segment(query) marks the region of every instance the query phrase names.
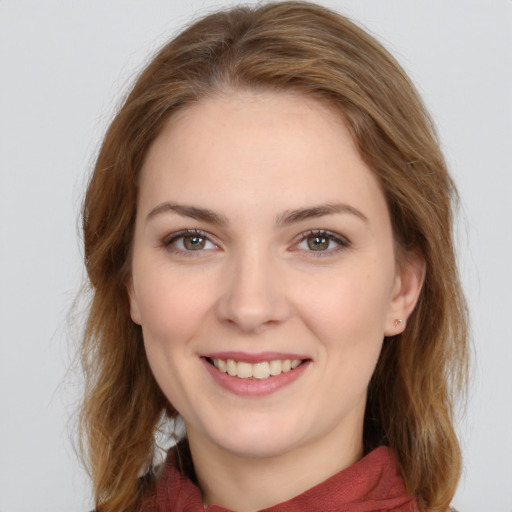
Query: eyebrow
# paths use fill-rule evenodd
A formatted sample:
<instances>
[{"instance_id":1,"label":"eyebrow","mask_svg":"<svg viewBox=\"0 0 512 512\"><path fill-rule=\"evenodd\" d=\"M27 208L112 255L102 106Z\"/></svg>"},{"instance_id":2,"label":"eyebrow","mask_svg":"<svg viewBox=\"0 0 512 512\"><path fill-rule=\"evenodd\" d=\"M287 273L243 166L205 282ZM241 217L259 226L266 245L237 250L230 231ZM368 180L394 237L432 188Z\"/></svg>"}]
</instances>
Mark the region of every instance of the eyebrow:
<instances>
[{"instance_id":1,"label":"eyebrow","mask_svg":"<svg viewBox=\"0 0 512 512\"><path fill-rule=\"evenodd\" d=\"M350 214L368 223L368 218L359 210L349 205L341 203L326 203L309 207L285 211L277 217L275 223L277 227L282 227L306 220L334 214ZM215 225L224 226L229 224L227 217L209 209L169 202L165 202L152 209L146 217L146 222L158 215L169 212L173 212L181 216L187 217L207 222Z\"/></svg>"},{"instance_id":2,"label":"eyebrow","mask_svg":"<svg viewBox=\"0 0 512 512\"><path fill-rule=\"evenodd\" d=\"M183 205L169 202L165 202L157 206L149 212L146 218L146 222L157 215L169 212L174 212L181 216L187 217L217 225L224 226L228 224L228 221L226 217L211 210L187 205Z\"/></svg>"},{"instance_id":3,"label":"eyebrow","mask_svg":"<svg viewBox=\"0 0 512 512\"><path fill-rule=\"evenodd\" d=\"M305 220L335 214L348 214L353 215L366 222L368 222L368 218L359 210L349 205L341 203L327 203L319 205L306 208L286 211L279 215L276 221L276 226L285 226Z\"/></svg>"}]
</instances>

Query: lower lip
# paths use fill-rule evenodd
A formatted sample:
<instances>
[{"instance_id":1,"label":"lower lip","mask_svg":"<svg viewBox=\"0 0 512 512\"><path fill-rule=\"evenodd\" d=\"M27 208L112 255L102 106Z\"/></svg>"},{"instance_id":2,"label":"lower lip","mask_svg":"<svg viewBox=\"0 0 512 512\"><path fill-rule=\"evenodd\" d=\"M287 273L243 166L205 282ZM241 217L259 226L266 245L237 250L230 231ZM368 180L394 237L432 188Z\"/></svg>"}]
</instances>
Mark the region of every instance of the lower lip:
<instances>
[{"instance_id":1,"label":"lower lip","mask_svg":"<svg viewBox=\"0 0 512 512\"><path fill-rule=\"evenodd\" d=\"M213 364L202 358L203 364L216 383L226 390L234 394L244 396L263 396L272 394L290 385L302 376L308 365L309 367L309 361L305 361L296 368L287 372L284 372L278 375L269 377L265 379L245 378L240 378L232 376L217 369Z\"/></svg>"}]
</instances>

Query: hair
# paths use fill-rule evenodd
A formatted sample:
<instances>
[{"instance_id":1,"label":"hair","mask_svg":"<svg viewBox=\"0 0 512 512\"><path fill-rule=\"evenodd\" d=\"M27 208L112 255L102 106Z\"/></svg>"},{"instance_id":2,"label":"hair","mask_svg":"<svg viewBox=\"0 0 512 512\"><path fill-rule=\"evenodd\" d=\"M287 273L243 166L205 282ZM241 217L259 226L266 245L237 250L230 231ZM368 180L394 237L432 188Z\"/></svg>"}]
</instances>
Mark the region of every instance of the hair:
<instances>
[{"instance_id":1,"label":"hair","mask_svg":"<svg viewBox=\"0 0 512 512\"><path fill-rule=\"evenodd\" d=\"M416 250L426 261L426 276L419 300L403 334L386 339L369 388L363 435L366 452L382 444L392 449L408 492L416 497L420 510L447 511L461 473L461 455L454 427L457 400L464 394L468 365L467 314L454 255L452 225L457 193L446 167L431 120L415 88L398 63L373 37L343 16L312 3L291 1L235 8L208 15L189 26L159 51L140 75L106 132L87 191L83 207L85 262L92 292L91 303L81 349L86 385L80 420L81 448L88 462L98 512L135 510L141 493L138 478L151 470L156 449L155 435L163 418L170 422L178 414L156 384L145 354L140 327L131 321L126 286L128 279L138 191L138 177L148 149L170 117L188 105L227 90L262 90L294 92L317 99L337 109L349 127L361 155L379 180L389 208L398 254Z\"/></svg>"}]
</instances>

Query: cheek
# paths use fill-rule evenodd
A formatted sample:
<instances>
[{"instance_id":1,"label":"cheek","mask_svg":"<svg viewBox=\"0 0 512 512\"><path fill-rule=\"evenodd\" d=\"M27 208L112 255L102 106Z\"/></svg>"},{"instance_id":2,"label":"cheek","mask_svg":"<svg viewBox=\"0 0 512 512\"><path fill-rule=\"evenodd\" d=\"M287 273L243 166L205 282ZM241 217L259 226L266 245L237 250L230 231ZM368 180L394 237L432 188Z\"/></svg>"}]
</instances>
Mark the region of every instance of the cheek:
<instances>
[{"instance_id":1,"label":"cheek","mask_svg":"<svg viewBox=\"0 0 512 512\"><path fill-rule=\"evenodd\" d=\"M192 341L205 328L211 306L211 294L207 293L204 281L202 287L195 279L172 272L163 272L146 273L144 280L139 280L143 286L137 291L140 306L144 344L150 367L157 382L167 398L180 413L185 415L194 398L188 394L190 390L187 384L196 370L197 359Z\"/></svg>"},{"instance_id":2,"label":"cheek","mask_svg":"<svg viewBox=\"0 0 512 512\"><path fill-rule=\"evenodd\" d=\"M201 326L211 307L211 296L203 280L191 278L183 275L179 276L174 272L159 271L147 275L141 280L142 286L137 295L141 318L146 344L163 343L167 345L171 343L178 344L190 339Z\"/></svg>"},{"instance_id":3,"label":"cheek","mask_svg":"<svg viewBox=\"0 0 512 512\"><path fill-rule=\"evenodd\" d=\"M342 351L366 351L373 354L372 358L377 358L384 336L387 314L390 303L390 289L392 285L392 280L383 278L384 274L380 272L363 272L342 273L337 277L332 275L316 282L314 293L302 291L302 296L307 297L301 305L301 316L305 318L310 328L324 344L328 350Z\"/></svg>"},{"instance_id":4,"label":"cheek","mask_svg":"<svg viewBox=\"0 0 512 512\"><path fill-rule=\"evenodd\" d=\"M326 324L367 327L373 324L379 324L380 320L384 318L390 303L390 293L387 287L377 285L376 280L366 279L341 278L328 280L323 287L318 283L314 294L309 293L307 305L311 312L311 317L317 318Z\"/></svg>"}]
</instances>

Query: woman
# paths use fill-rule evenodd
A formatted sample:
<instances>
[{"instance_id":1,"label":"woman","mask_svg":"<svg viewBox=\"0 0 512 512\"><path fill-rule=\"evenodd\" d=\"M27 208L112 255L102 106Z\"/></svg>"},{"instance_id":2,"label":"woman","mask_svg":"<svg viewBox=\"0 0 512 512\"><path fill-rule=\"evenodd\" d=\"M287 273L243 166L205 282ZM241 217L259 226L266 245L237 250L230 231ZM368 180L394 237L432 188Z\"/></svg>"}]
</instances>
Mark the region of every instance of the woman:
<instances>
[{"instance_id":1,"label":"woman","mask_svg":"<svg viewBox=\"0 0 512 512\"><path fill-rule=\"evenodd\" d=\"M324 510L378 511L448 510L460 474L461 457L453 426L454 399L464 386L466 371L466 310L457 275L452 239L452 201L456 194L428 116L412 84L397 63L374 39L340 15L310 3L284 2L252 8L237 8L200 19L165 46L143 71L106 134L86 196L83 219L86 264L93 295L82 351L88 385L81 418L98 511L235 510ZM161 465L154 467L157 434L180 417L187 432Z\"/></svg>"}]
</instances>

